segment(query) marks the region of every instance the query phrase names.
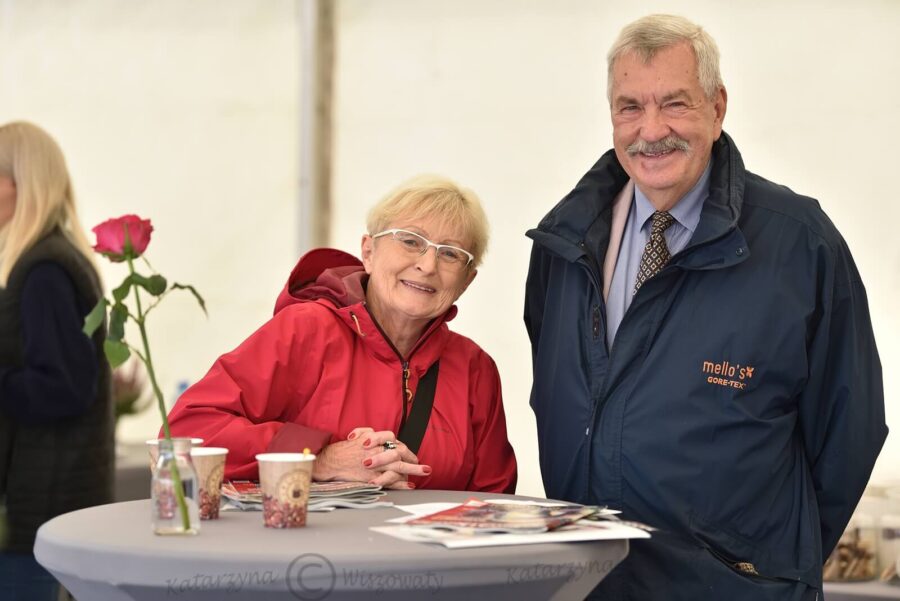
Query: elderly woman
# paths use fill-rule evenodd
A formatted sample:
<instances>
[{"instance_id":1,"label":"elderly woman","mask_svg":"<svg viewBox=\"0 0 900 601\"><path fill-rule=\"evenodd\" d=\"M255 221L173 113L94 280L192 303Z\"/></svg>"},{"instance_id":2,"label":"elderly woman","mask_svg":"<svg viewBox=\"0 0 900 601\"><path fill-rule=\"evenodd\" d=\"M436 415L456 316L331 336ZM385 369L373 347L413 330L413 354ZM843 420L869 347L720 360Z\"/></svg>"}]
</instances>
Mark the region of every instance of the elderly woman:
<instances>
[{"instance_id":1,"label":"elderly woman","mask_svg":"<svg viewBox=\"0 0 900 601\"><path fill-rule=\"evenodd\" d=\"M393 488L427 488L503 492L515 491L516 461L507 437L499 377L494 361L472 341L449 330L447 324L456 314L454 303L474 279L487 243L487 221L476 194L440 177L418 177L394 190L371 211L361 246L362 261L335 249L317 249L300 258L277 302L274 316L235 350L219 358L206 376L182 395L169 416L173 435L204 437L206 444L230 448L225 477L256 479L255 453L309 449L317 453L313 479L365 481Z\"/></svg>"},{"instance_id":2,"label":"elderly woman","mask_svg":"<svg viewBox=\"0 0 900 601\"><path fill-rule=\"evenodd\" d=\"M93 253L78 221L73 189L63 153L50 135L32 123L16 122L0 126L0 522L5 514L7 534L0 533L0 599L57 599L58 583L35 560L32 554L36 530L42 523L62 513L112 501L114 453L114 428L110 389L110 370L103 354L104 327L89 338L82 331L85 316L102 296L100 281L93 262Z\"/></svg>"}]
</instances>

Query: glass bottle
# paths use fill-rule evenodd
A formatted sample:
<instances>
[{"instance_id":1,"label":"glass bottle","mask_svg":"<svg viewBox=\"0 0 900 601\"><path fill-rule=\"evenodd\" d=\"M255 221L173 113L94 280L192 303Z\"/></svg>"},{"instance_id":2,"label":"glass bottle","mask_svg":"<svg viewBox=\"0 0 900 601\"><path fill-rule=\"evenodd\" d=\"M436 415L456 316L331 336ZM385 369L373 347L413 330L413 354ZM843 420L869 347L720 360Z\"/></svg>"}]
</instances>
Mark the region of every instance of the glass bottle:
<instances>
[{"instance_id":1,"label":"glass bottle","mask_svg":"<svg viewBox=\"0 0 900 601\"><path fill-rule=\"evenodd\" d=\"M159 453L156 470L152 478L151 516L154 534L161 535L198 534L200 527L198 496L199 491L197 477L190 455L192 442L190 438L174 438L170 441L160 439L158 445ZM187 528L180 510L173 482L173 473L176 467L181 483L188 515Z\"/></svg>"}]
</instances>

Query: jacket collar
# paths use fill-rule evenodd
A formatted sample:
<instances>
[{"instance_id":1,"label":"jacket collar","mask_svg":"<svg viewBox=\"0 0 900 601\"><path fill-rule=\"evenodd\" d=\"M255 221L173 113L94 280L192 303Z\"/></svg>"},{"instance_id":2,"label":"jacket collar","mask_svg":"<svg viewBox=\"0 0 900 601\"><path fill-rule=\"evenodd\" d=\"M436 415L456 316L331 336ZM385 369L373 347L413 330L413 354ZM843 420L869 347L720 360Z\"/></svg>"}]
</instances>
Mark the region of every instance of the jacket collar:
<instances>
[{"instance_id":1,"label":"jacket collar","mask_svg":"<svg viewBox=\"0 0 900 601\"><path fill-rule=\"evenodd\" d=\"M528 231L527 235L552 252L569 261L578 261L590 251L602 265L609 239L613 200L629 179L615 155L614 150L608 150L568 194L542 219L537 228ZM747 244L738 226L744 196L744 166L739 152L732 139L723 131L719 139L713 144L709 196L704 204L699 223L687 247L672 258L673 263L687 269L710 269L726 267L745 260L749 255Z\"/></svg>"}]
</instances>

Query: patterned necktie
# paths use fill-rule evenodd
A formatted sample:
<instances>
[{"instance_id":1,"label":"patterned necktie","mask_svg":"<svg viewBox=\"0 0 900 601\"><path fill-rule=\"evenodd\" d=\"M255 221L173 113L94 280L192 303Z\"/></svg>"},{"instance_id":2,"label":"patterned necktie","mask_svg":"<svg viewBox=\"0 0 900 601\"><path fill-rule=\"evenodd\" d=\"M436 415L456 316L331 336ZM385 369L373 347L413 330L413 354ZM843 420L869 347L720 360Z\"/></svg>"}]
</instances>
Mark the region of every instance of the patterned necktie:
<instances>
[{"instance_id":1,"label":"patterned necktie","mask_svg":"<svg viewBox=\"0 0 900 601\"><path fill-rule=\"evenodd\" d=\"M633 293L634 295L645 281L659 272L670 259L670 254L663 234L675 220L668 212L655 211L652 216L652 225L650 237L643 251Z\"/></svg>"}]
</instances>

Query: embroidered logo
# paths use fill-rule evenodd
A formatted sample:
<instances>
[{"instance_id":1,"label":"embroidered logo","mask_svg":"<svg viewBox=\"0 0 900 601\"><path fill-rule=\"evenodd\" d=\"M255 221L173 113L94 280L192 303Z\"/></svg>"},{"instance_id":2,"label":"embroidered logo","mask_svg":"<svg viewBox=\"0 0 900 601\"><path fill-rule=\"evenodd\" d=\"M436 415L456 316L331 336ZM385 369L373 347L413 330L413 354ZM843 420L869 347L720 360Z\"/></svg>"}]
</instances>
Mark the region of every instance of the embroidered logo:
<instances>
[{"instance_id":1,"label":"embroidered logo","mask_svg":"<svg viewBox=\"0 0 900 601\"><path fill-rule=\"evenodd\" d=\"M747 385L746 380L753 378L755 367L748 365L743 366L739 364L733 365L726 361L715 363L711 361L703 361L702 368L702 373L707 375L707 383L743 390Z\"/></svg>"}]
</instances>

